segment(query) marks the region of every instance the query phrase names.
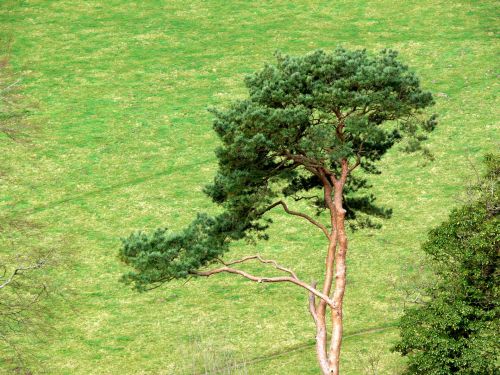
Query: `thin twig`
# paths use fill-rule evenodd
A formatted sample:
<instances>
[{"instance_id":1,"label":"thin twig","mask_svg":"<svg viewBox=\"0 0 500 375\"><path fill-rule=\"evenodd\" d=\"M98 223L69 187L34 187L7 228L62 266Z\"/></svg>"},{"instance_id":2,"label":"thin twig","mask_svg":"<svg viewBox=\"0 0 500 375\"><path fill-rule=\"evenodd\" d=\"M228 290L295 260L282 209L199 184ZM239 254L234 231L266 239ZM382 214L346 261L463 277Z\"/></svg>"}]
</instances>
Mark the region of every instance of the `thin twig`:
<instances>
[{"instance_id":1,"label":"thin twig","mask_svg":"<svg viewBox=\"0 0 500 375\"><path fill-rule=\"evenodd\" d=\"M219 260L223 265L228 266L245 262L245 261L252 260L256 259L263 263L270 264L271 264L277 269L290 274L293 278L298 279L297 275L291 270L284 267L280 265L274 260L263 259L260 255L254 255L250 256L246 256L246 257L228 262L224 262L223 260L219 259Z\"/></svg>"},{"instance_id":2,"label":"thin twig","mask_svg":"<svg viewBox=\"0 0 500 375\"><path fill-rule=\"evenodd\" d=\"M0 89L0 93L2 93L8 91L8 90L16 85L21 82L21 79L19 79L17 80L4 88L1 91Z\"/></svg>"},{"instance_id":3,"label":"thin twig","mask_svg":"<svg viewBox=\"0 0 500 375\"><path fill-rule=\"evenodd\" d=\"M5 280L1 285L0 283L0 289L4 288L5 287L13 281L16 276L22 274L24 270L25 271L37 269L42 267L45 261L41 260L34 264L29 266L16 268L10 277Z\"/></svg>"}]
</instances>

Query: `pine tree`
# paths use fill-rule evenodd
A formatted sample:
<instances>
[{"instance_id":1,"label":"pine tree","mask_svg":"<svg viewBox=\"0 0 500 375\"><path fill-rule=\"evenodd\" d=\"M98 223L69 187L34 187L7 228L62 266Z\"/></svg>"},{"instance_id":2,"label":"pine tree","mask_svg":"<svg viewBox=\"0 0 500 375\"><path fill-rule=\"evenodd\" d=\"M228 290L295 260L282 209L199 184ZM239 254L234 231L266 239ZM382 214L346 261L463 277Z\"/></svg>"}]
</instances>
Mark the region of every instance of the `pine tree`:
<instances>
[{"instance_id":1,"label":"pine tree","mask_svg":"<svg viewBox=\"0 0 500 375\"><path fill-rule=\"evenodd\" d=\"M120 257L136 270L124 277L142 290L174 279L209 276L220 273L233 273L257 282L288 282L305 289L309 294L309 308L316 326L316 351L322 374L338 374L342 333L342 305L346 282L346 258L348 246L346 220L359 227L374 224L370 217L389 217L390 211L377 206L365 178L357 170L367 173L379 173L376 163L395 143L404 142L400 150L411 151L421 149L420 143L436 124L435 117L424 117L423 110L434 103L431 94L421 90L417 76L398 60L396 51L386 50L372 56L364 50L351 51L340 48L331 53L319 50L304 56L295 57L276 54L277 62L266 66L245 79L249 97L234 102L226 109L214 111L214 129L223 144L216 150L219 168L212 184L205 188L206 194L222 208L222 213L214 217L200 213L188 227L176 233L161 228L152 234L134 233L124 241ZM306 220L318 229L327 241L325 274L322 287L302 281L293 271L255 254L232 262L223 260L232 242L244 239L267 239L266 230L271 223L265 214L278 207L301 220ZM264 277L249 274L236 266L252 260L273 266L284 276ZM321 222L321 217L289 208L290 201L308 199L315 211L327 211L327 223ZM330 311L332 319L331 345L328 349L326 317Z\"/></svg>"}]
</instances>

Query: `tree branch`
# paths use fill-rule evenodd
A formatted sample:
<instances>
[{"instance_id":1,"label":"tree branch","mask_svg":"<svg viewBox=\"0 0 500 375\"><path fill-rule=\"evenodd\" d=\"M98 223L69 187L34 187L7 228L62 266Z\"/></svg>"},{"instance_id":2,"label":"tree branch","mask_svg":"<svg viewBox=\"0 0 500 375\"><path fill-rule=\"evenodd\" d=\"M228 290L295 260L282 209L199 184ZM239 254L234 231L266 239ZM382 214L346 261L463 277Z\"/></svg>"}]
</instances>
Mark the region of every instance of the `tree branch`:
<instances>
[{"instance_id":1,"label":"tree branch","mask_svg":"<svg viewBox=\"0 0 500 375\"><path fill-rule=\"evenodd\" d=\"M17 84L21 82L21 79L19 79L17 80L4 88L0 90L0 94L8 91L13 87L17 85Z\"/></svg>"},{"instance_id":2,"label":"tree branch","mask_svg":"<svg viewBox=\"0 0 500 375\"><path fill-rule=\"evenodd\" d=\"M342 121L344 120L352 114L357 110L357 106L354 106L352 109L342 116L341 117Z\"/></svg>"},{"instance_id":3,"label":"tree branch","mask_svg":"<svg viewBox=\"0 0 500 375\"><path fill-rule=\"evenodd\" d=\"M356 160L354 164L348 169L348 174L351 174L352 171L359 166L361 161L361 157L359 153L356 156Z\"/></svg>"},{"instance_id":4,"label":"tree branch","mask_svg":"<svg viewBox=\"0 0 500 375\"><path fill-rule=\"evenodd\" d=\"M292 160L293 162L306 167L318 168L322 167L322 163L316 160L311 158L304 155L295 155L289 152L290 151L285 151L285 155L288 160Z\"/></svg>"},{"instance_id":5,"label":"tree branch","mask_svg":"<svg viewBox=\"0 0 500 375\"><path fill-rule=\"evenodd\" d=\"M363 151L363 147L364 143L362 141L361 143L356 154L356 160L354 164L348 169L348 175L350 175L354 169L356 169L361 163L361 155Z\"/></svg>"},{"instance_id":6,"label":"tree branch","mask_svg":"<svg viewBox=\"0 0 500 375\"><path fill-rule=\"evenodd\" d=\"M321 223L312 218L306 214L296 211L290 210L287 205L284 201L280 200L280 201L274 203L268 207L265 211L268 211L275 207L281 204L283 208L288 214L301 217L305 219L322 230L325 235L328 239L330 239L330 235L327 228Z\"/></svg>"},{"instance_id":7,"label":"tree branch","mask_svg":"<svg viewBox=\"0 0 500 375\"><path fill-rule=\"evenodd\" d=\"M332 231L335 227L335 216L334 218L335 208L332 199L331 192L332 194L332 187L335 183L337 181L335 176L332 174L329 175L331 182L328 179L324 171L320 171L320 178L323 184L324 190L324 199L327 206L330 211L330 216ZM330 235L329 238L330 240Z\"/></svg>"},{"instance_id":8,"label":"tree branch","mask_svg":"<svg viewBox=\"0 0 500 375\"><path fill-rule=\"evenodd\" d=\"M280 265L274 260L270 260L264 259L259 255L251 255L253 256L248 256L238 260L236 260L229 262L224 262L223 260L219 259L220 262L225 266L227 266L242 263L246 261L255 259L258 260L263 263L270 264L271 264L277 269L287 273L290 274L292 278L298 279L297 275L291 270L284 267Z\"/></svg>"},{"instance_id":9,"label":"tree branch","mask_svg":"<svg viewBox=\"0 0 500 375\"><path fill-rule=\"evenodd\" d=\"M315 296L314 294L310 292L309 295L309 310L312 316L315 323L316 324L318 324L318 318L316 310ZM318 282L312 282L311 287L312 285L312 288L316 289L317 283Z\"/></svg>"},{"instance_id":10,"label":"tree branch","mask_svg":"<svg viewBox=\"0 0 500 375\"><path fill-rule=\"evenodd\" d=\"M199 276L203 276L208 277L220 273L230 273L239 275L248 279L255 282L262 283L266 283L289 282L301 287L307 290L314 295L326 302L330 306L335 309L336 308L332 300L326 295L304 282L296 278L287 276L279 277L263 277L252 275L244 271L229 267L225 266L223 267L206 271L192 271L189 273Z\"/></svg>"},{"instance_id":11,"label":"tree branch","mask_svg":"<svg viewBox=\"0 0 500 375\"><path fill-rule=\"evenodd\" d=\"M4 288L5 287L13 281L16 276L21 274L24 271L32 270L40 268L43 266L44 262L43 260L39 260L38 262L32 265L24 267L20 267L16 268L9 278L8 278L1 284L0 285L0 289ZM4 269L4 272L2 276L2 278L5 276L6 272Z\"/></svg>"},{"instance_id":12,"label":"tree branch","mask_svg":"<svg viewBox=\"0 0 500 375\"><path fill-rule=\"evenodd\" d=\"M311 200L315 199L317 200L319 199L317 195L306 196L302 196L292 195L291 198L295 201L297 202L301 200Z\"/></svg>"}]
</instances>

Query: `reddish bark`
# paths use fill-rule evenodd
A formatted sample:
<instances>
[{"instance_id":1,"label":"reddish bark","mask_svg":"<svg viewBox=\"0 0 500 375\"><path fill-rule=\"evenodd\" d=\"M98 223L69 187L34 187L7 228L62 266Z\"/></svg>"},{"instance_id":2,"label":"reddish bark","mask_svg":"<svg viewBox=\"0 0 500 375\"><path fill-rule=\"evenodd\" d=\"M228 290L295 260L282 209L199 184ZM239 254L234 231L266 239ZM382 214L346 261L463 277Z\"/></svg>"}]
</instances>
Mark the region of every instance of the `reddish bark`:
<instances>
[{"instance_id":1,"label":"reddish bark","mask_svg":"<svg viewBox=\"0 0 500 375\"><path fill-rule=\"evenodd\" d=\"M328 244L325 262L325 273L323 285L321 292L316 287L316 282L309 284L299 279L295 273L289 269L279 265L276 261L263 259L258 255L249 256L241 259L229 262L220 261L223 267L207 271L194 272L199 276L209 276L219 273L228 273L237 274L255 282L290 282L309 291L309 309L316 326L316 352L319 365L323 375L340 375L340 355L343 331L343 301L346 284L346 255L348 247L348 242L345 227L345 216L346 212L343 206L343 192L348 175L359 163L354 164L350 169L346 159L341 162L341 171L340 176L336 176L330 171L320 168L309 167L308 169L317 175L323 183L324 191L324 200L330 214L331 229L305 214L289 209L285 202L279 201L269 206L267 210L281 205L288 214L304 218L323 232L328 239ZM265 264L271 264L278 270L289 274L289 276L271 277L256 276L229 266L245 262L251 260L257 260ZM331 326L330 345L328 349L327 315L328 311L331 316Z\"/></svg>"}]
</instances>

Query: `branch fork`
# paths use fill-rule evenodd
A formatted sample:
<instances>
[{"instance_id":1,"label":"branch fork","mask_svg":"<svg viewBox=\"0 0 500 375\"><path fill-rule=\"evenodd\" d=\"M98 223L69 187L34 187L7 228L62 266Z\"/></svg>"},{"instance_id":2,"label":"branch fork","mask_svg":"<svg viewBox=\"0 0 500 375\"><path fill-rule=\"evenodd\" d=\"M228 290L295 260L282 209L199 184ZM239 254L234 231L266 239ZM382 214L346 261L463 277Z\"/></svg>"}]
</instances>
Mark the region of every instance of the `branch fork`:
<instances>
[{"instance_id":1,"label":"branch fork","mask_svg":"<svg viewBox=\"0 0 500 375\"><path fill-rule=\"evenodd\" d=\"M278 264L275 260L262 258L259 254L256 255L246 256L246 257L228 262L224 262L222 259L218 259L219 263L223 264L223 267L204 271L190 271L193 275L209 277L219 273L229 273L236 274L255 282L260 283L290 282L307 290L314 300L317 297L333 309L336 309L334 302L329 296L316 289L316 284L310 285L298 278L295 272ZM271 264L277 269L290 275L291 276L282 276L272 277L256 276L242 270L235 268L229 266L246 262L251 260L256 260L264 264Z\"/></svg>"},{"instance_id":2,"label":"branch fork","mask_svg":"<svg viewBox=\"0 0 500 375\"><path fill-rule=\"evenodd\" d=\"M15 278L21 274L25 271L27 271L41 268L44 264L45 263L43 260L39 260L37 263L27 266L20 266L16 268L8 278L5 278L6 273L7 275L7 270L5 266L1 267L4 269L3 272L2 276L0 278L1 279L5 280L0 284L0 289L1 289L5 287L9 284L13 282Z\"/></svg>"}]
</instances>

